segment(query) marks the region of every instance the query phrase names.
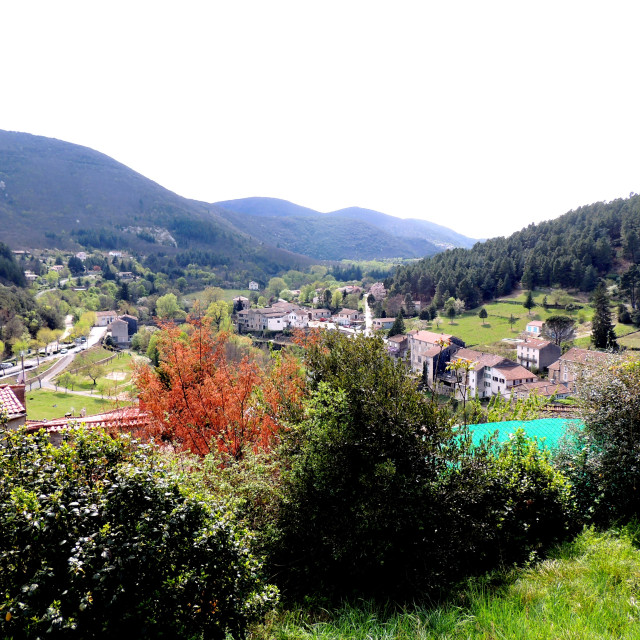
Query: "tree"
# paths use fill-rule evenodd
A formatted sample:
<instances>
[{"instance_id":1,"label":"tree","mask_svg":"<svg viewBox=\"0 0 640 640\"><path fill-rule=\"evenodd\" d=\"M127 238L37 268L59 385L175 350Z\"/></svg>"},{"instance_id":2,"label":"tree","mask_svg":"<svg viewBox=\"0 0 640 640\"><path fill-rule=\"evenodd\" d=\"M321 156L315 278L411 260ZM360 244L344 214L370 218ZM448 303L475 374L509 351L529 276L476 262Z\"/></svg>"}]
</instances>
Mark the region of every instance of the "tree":
<instances>
[{"instance_id":1,"label":"tree","mask_svg":"<svg viewBox=\"0 0 640 640\"><path fill-rule=\"evenodd\" d=\"M279 296L281 291L285 290L288 287L284 279L280 277L275 277L270 279L267 288L268 293L273 297L277 299Z\"/></svg>"},{"instance_id":2,"label":"tree","mask_svg":"<svg viewBox=\"0 0 640 640\"><path fill-rule=\"evenodd\" d=\"M604 283L600 282L594 293L592 303L594 307L594 313L592 321L592 333L591 340L595 348L617 350L618 346L611 319L610 300Z\"/></svg>"},{"instance_id":3,"label":"tree","mask_svg":"<svg viewBox=\"0 0 640 640\"><path fill-rule=\"evenodd\" d=\"M67 265L72 275L76 276L80 275L84 273L84 265L81 259L74 256L70 257Z\"/></svg>"},{"instance_id":4,"label":"tree","mask_svg":"<svg viewBox=\"0 0 640 640\"><path fill-rule=\"evenodd\" d=\"M134 376L141 404L151 417L151 426L143 435L171 442L175 447L201 455L217 450L224 452L233 458L240 459L246 449L258 450L268 449L278 440L285 413L294 410L300 399L303 382L296 361L289 355L278 355L269 371L263 371L254 359L244 355L238 363L230 360L225 352L232 347L226 333L213 331L211 318L189 319L189 331L187 335L174 325L165 325L151 337L149 349L153 344L158 353L159 366L155 368L146 365L138 366Z\"/></svg>"},{"instance_id":5,"label":"tree","mask_svg":"<svg viewBox=\"0 0 640 640\"><path fill-rule=\"evenodd\" d=\"M640 268L637 264L633 264L621 277L620 282L621 291L629 297L630 303L633 310L637 309L637 304L640 291Z\"/></svg>"},{"instance_id":6,"label":"tree","mask_svg":"<svg viewBox=\"0 0 640 640\"><path fill-rule=\"evenodd\" d=\"M571 479L576 491L581 512L590 515L598 525L608 526L612 523L623 524L637 517L640 512L640 427L640 363L632 360L622 361L613 358L608 362L604 362L591 372L585 372L579 387L579 394L582 401L582 414L583 428L574 432L561 451L561 467Z\"/></svg>"},{"instance_id":7,"label":"tree","mask_svg":"<svg viewBox=\"0 0 640 640\"><path fill-rule=\"evenodd\" d=\"M260 579L260 564L252 554L248 537L236 527L230 513L215 499L188 489L163 463L157 452L98 431L80 428L67 435L66 446L53 447L44 431L34 437L13 429L3 434L3 454L0 458L0 584L3 596L2 623L3 637L26 638L52 637L87 638L109 637L154 638L165 636L178 639L244 637L247 626L275 604L278 592Z\"/></svg>"},{"instance_id":8,"label":"tree","mask_svg":"<svg viewBox=\"0 0 640 640\"><path fill-rule=\"evenodd\" d=\"M447 310L447 316L448 316L450 320L450 324L453 324L453 320L456 316L456 311L454 306L449 306Z\"/></svg>"},{"instance_id":9,"label":"tree","mask_svg":"<svg viewBox=\"0 0 640 640\"><path fill-rule=\"evenodd\" d=\"M392 326L389 331L389 338L395 335L404 334L405 332L405 328L404 319L401 310L396 317Z\"/></svg>"},{"instance_id":10,"label":"tree","mask_svg":"<svg viewBox=\"0 0 640 640\"><path fill-rule=\"evenodd\" d=\"M534 301L533 296L531 289L527 293L526 298L523 304L524 307L528 310L528 314L531 315L531 309L537 305Z\"/></svg>"},{"instance_id":11,"label":"tree","mask_svg":"<svg viewBox=\"0 0 640 640\"><path fill-rule=\"evenodd\" d=\"M171 319L175 316L179 309L177 298L174 293L169 293L158 298L156 302L156 313L159 318L164 319Z\"/></svg>"},{"instance_id":12,"label":"tree","mask_svg":"<svg viewBox=\"0 0 640 640\"><path fill-rule=\"evenodd\" d=\"M552 340L555 344L559 346L564 342L573 340L575 336L575 323L574 319L568 316L560 315L553 315L548 317L545 321L542 332L544 336Z\"/></svg>"},{"instance_id":13,"label":"tree","mask_svg":"<svg viewBox=\"0 0 640 640\"><path fill-rule=\"evenodd\" d=\"M415 314L415 306L411 294L407 292L404 299L404 307L408 318L409 317L413 317Z\"/></svg>"},{"instance_id":14,"label":"tree","mask_svg":"<svg viewBox=\"0 0 640 640\"><path fill-rule=\"evenodd\" d=\"M509 319L509 323L511 327L512 332L513 330L513 326L517 321L513 314L511 314Z\"/></svg>"},{"instance_id":15,"label":"tree","mask_svg":"<svg viewBox=\"0 0 640 640\"><path fill-rule=\"evenodd\" d=\"M307 594L311 589L336 598L346 593L389 594L425 578L429 548L428 536L434 532L426 514L433 511L432 481L443 459L435 451L450 434L437 408L425 399L402 366L397 366L387 357L382 339L361 337L350 339L337 332L323 332L306 348L305 365L310 377L312 395L306 406L305 421L288 435L285 443L291 468L284 479L284 498L280 524L283 533L276 562L286 568L287 588Z\"/></svg>"},{"instance_id":16,"label":"tree","mask_svg":"<svg viewBox=\"0 0 640 640\"><path fill-rule=\"evenodd\" d=\"M484 322L488 316L488 314L485 308L483 307L479 310L478 314L479 318L482 320L482 324L484 327L485 322Z\"/></svg>"}]
</instances>

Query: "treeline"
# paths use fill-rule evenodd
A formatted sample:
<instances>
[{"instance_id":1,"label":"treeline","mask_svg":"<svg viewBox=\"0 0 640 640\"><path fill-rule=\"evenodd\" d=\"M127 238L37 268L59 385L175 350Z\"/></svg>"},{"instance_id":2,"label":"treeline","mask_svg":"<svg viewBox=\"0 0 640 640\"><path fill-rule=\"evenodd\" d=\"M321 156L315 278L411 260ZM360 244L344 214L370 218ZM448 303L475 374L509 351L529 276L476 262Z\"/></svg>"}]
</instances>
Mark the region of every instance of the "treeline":
<instances>
[{"instance_id":1,"label":"treeline","mask_svg":"<svg viewBox=\"0 0 640 640\"><path fill-rule=\"evenodd\" d=\"M13 284L22 287L26 286L26 280L22 270L15 259L15 257L10 248L10 247L3 243L0 243L0 283L7 284Z\"/></svg>"},{"instance_id":2,"label":"treeline","mask_svg":"<svg viewBox=\"0 0 640 640\"><path fill-rule=\"evenodd\" d=\"M610 272L621 259L636 262L640 259L640 196L632 194L628 199L620 199L607 203L601 202L579 208L551 221L531 225L508 237L499 237L477 244L470 250L454 249L409 265L400 266L386 284L391 294L411 293L426 301L441 294L447 300L447 293L464 301L467 308L472 308L483 302L510 293L519 281L525 289L555 286L575 288L587 292L594 291L599 278Z\"/></svg>"}]
</instances>

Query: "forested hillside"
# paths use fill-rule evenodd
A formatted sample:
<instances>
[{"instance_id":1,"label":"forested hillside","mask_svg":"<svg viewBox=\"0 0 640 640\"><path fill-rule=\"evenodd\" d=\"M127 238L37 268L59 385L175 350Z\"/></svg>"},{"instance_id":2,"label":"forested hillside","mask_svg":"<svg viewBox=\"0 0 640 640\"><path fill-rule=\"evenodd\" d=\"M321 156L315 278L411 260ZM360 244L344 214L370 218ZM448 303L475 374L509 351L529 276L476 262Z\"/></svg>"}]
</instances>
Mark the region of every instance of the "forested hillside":
<instances>
[{"instance_id":1,"label":"forested hillside","mask_svg":"<svg viewBox=\"0 0 640 640\"><path fill-rule=\"evenodd\" d=\"M268 277L286 269L311 264L311 259L257 241L235 228L221 216L215 206L181 197L107 156L92 149L50 138L0 130L0 217L2 221L2 239L14 249L53 248L65 250L91 249L131 251L142 255L157 254L172 257L188 251L190 262L232 271L249 270L253 277Z\"/></svg>"},{"instance_id":2,"label":"forested hillside","mask_svg":"<svg viewBox=\"0 0 640 640\"><path fill-rule=\"evenodd\" d=\"M510 293L519 281L526 290L542 286L572 287L589 293L596 287L598 279L612 272L622 272L640 259L640 195L632 194L629 198L583 206L554 220L532 225L508 237L500 237L476 244L471 250L455 249L399 268L388 283L395 293L411 292L424 299L448 297L446 292L463 300L467 308L472 308L484 301Z\"/></svg>"},{"instance_id":3,"label":"forested hillside","mask_svg":"<svg viewBox=\"0 0 640 640\"><path fill-rule=\"evenodd\" d=\"M281 199L253 197L215 203L221 208L223 216L237 228L255 236L259 236L272 244L322 260L405 258L419 258L434 255L448 248L473 246L476 241L445 227L425 220L400 218L373 210L354 207L323 213Z\"/></svg>"}]
</instances>

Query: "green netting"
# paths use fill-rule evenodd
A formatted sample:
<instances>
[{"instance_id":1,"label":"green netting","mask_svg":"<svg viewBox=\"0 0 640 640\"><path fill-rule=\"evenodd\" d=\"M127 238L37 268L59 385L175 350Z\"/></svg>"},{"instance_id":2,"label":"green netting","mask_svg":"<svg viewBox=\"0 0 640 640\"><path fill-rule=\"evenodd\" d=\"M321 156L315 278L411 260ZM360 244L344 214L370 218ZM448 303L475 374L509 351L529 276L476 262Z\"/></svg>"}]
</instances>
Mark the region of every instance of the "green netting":
<instances>
[{"instance_id":1,"label":"green netting","mask_svg":"<svg viewBox=\"0 0 640 640\"><path fill-rule=\"evenodd\" d=\"M569 426L574 425L579 427L583 425L582 421L578 419L545 418L525 421L511 421L470 425L469 427L474 445L478 444L482 438L490 436L498 430L498 442L503 443L508 441L510 436L514 432L521 427L529 438L537 438L541 446L553 450L557 448L560 440L566 433Z\"/></svg>"}]
</instances>

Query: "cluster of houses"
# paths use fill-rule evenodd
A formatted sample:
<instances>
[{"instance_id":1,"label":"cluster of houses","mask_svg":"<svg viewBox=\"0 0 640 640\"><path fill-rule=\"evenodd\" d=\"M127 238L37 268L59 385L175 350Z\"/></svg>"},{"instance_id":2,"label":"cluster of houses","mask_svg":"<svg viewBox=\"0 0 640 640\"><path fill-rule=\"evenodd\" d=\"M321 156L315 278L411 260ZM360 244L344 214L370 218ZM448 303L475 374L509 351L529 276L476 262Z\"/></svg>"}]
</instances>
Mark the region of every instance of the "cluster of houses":
<instances>
[{"instance_id":1,"label":"cluster of houses","mask_svg":"<svg viewBox=\"0 0 640 640\"><path fill-rule=\"evenodd\" d=\"M424 381L432 388L437 387L440 393L470 397L489 398L499 395L509 398L523 399L534 393L543 397L565 398L575 391L576 380L585 368L602 365L610 358L609 354L571 347L564 355L560 347L550 341L535 337L541 335L543 322L535 321L527 326L526 337L517 343L517 361L497 355L486 353L467 348L464 342L453 335L426 331L412 331L405 335L399 335L388 338L388 351L392 357L408 361L412 370L423 377ZM549 371L548 379L541 379L537 374L545 369Z\"/></svg>"},{"instance_id":2,"label":"cluster of houses","mask_svg":"<svg viewBox=\"0 0 640 640\"><path fill-rule=\"evenodd\" d=\"M125 348L130 346L132 337L138 330L138 319L134 316L127 314L120 314L116 311L97 311L96 315L95 327L107 327L107 331L111 333L112 340L116 343L118 347Z\"/></svg>"},{"instance_id":3,"label":"cluster of houses","mask_svg":"<svg viewBox=\"0 0 640 640\"><path fill-rule=\"evenodd\" d=\"M249 307L249 299L240 296L234 299L234 304L237 310L236 315L238 328L241 332L260 331L282 331L288 328L299 329L317 326L321 323L328 322L343 326L350 326L362 323L364 319L363 314L357 310L343 309L332 315L329 309L318 309L306 307L280 300L269 307L255 309Z\"/></svg>"}]
</instances>

